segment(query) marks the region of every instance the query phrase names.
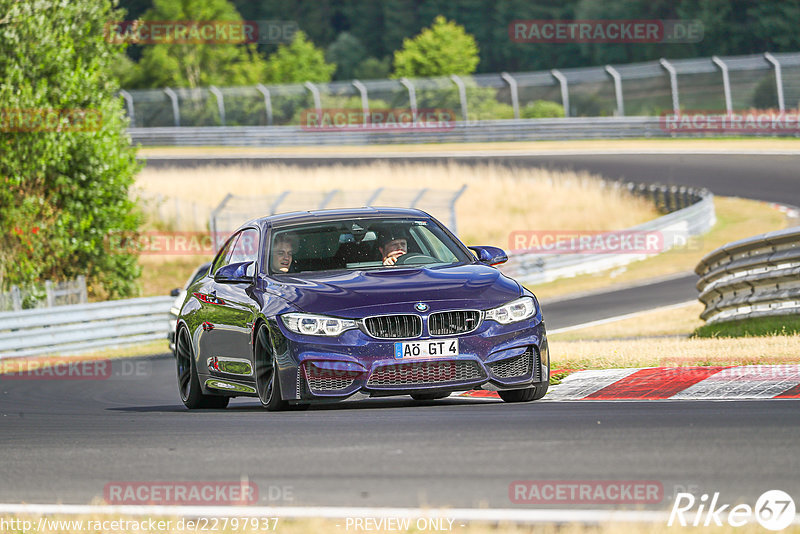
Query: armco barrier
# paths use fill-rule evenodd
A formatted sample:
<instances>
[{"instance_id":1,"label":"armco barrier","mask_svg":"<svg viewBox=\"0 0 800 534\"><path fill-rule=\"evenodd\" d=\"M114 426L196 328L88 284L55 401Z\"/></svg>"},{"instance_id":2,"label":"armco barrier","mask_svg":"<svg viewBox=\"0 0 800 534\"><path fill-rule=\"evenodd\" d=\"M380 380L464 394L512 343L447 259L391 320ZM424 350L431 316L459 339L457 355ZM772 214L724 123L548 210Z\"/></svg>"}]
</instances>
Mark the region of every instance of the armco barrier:
<instances>
[{"instance_id":1,"label":"armco barrier","mask_svg":"<svg viewBox=\"0 0 800 534\"><path fill-rule=\"evenodd\" d=\"M70 305L44 309L37 309L0 313L0 359L11 357L53 353L80 351L112 345L149 341L166 338L169 315L168 311L174 298L169 296L128 299L77 305Z\"/></svg>"},{"instance_id":2,"label":"armco barrier","mask_svg":"<svg viewBox=\"0 0 800 534\"><path fill-rule=\"evenodd\" d=\"M662 252L674 246L690 242L691 237L703 234L716 223L713 195L705 189L696 189L683 187L627 184L625 185L633 194L650 197L659 208L670 213L651 221L623 230L628 233L657 232L664 236ZM595 273L634 262L653 255L646 253L554 254L540 254L521 251L510 251L508 262L501 267L501 271L523 283L530 284L545 283L556 279L591 273Z\"/></svg>"},{"instance_id":3,"label":"armco barrier","mask_svg":"<svg viewBox=\"0 0 800 534\"><path fill-rule=\"evenodd\" d=\"M695 272L701 277L697 284L699 299L706 306L700 317L710 323L766 316L800 315L800 226L763 234L729 243L707 254L696 267Z\"/></svg>"},{"instance_id":4,"label":"armco barrier","mask_svg":"<svg viewBox=\"0 0 800 534\"><path fill-rule=\"evenodd\" d=\"M132 144L147 146L271 146L361 145L382 144L486 142L545 140L649 138L662 137L705 137L713 134L690 132L670 132L664 128L660 117L637 116L633 117L599 117L503 120L455 121L454 128L444 131L426 131L422 128L395 132L367 130L315 131L305 130L298 126L170 127L129 128ZM723 131L716 135L732 135ZM774 135L774 132L764 132L763 135ZM737 135L757 135L752 132Z\"/></svg>"}]
</instances>

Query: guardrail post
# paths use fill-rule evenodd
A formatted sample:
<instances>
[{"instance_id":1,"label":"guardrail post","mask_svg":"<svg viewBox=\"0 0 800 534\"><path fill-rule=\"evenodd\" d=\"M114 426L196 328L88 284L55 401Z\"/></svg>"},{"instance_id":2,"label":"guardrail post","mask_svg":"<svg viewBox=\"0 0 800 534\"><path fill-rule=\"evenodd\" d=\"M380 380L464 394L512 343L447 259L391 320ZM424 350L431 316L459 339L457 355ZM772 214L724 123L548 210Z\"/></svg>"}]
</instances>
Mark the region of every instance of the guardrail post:
<instances>
[{"instance_id":1,"label":"guardrail post","mask_svg":"<svg viewBox=\"0 0 800 534\"><path fill-rule=\"evenodd\" d=\"M462 118L465 123L468 119L468 107L466 95L466 89L463 80L458 76L453 73L450 77L452 81L456 84L459 92L459 97L462 110Z\"/></svg>"},{"instance_id":2,"label":"guardrail post","mask_svg":"<svg viewBox=\"0 0 800 534\"><path fill-rule=\"evenodd\" d=\"M321 103L321 99L320 95L319 90L313 83L306 81L304 85L312 94L314 101L314 105L317 112L321 115L322 110Z\"/></svg>"},{"instance_id":3,"label":"guardrail post","mask_svg":"<svg viewBox=\"0 0 800 534\"><path fill-rule=\"evenodd\" d=\"M677 72L673 65L665 59L660 59L660 63L664 69L668 72L670 79L671 93L672 97L673 111L676 115L680 113L679 96Z\"/></svg>"},{"instance_id":4,"label":"guardrail post","mask_svg":"<svg viewBox=\"0 0 800 534\"><path fill-rule=\"evenodd\" d=\"M562 104L565 113L565 117L570 117L568 83L567 79L560 71L556 69L552 69L551 72L552 76L559 82L561 90Z\"/></svg>"},{"instance_id":5,"label":"guardrail post","mask_svg":"<svg viewBox=\"0 0 800 534\"><path fill-rule=\"evenodd\" d=\"M122 88L119 92L124 99L126 103L127 110L130 122L130 127L135 127L135 123L134 106L132 95L127 91Z\"/></svg>"},{"instance_id":6,"label":"guardrail post","mask_svg":"<svg viewBox=\"0 0 800 534\"><path fill-rule=\"evenodd\" d=\"M45 283L46 299L46 303L47 307L53 307L55 304L55 297L53 284L51 280L46 280Z\"/></svg>"},{"instance_id":7,"label":"guardrail post","mask_svg":"<svg viewBox=\"0 0 800 534\"><path fill-rule=\"evenodd\" d=\"M514 112L514 118L519 120L520 116L519 102L518 95L518 86L516 81L510 74L506 72L502 72L500 76L509 86L510 93L512 105Z\"/></svg>"},{"instance_id":8,"label":"guardrail post","mask_svg":"<svg viewBox=\"0 0 800 534\"><path fill-rule=\"evenodd\" d=\"M416 122L417 114L417 105L415 88L412 82L408 78L404 77L400 79L400 83L404 85L407 89L409 94L409 101L413 118Z\"/></svg>"},{"instance_id":9,"label":"guardrail post","mask_svg":"<svg viewBox=\"0 0 800 534\"><path fill-rule=\"evenodd\" d=\"M363 123L366 127L369 121L369 115L370 111L368 97L368 91L366 87L363 83L358 80L353 80L352 83L355 88L360 92L361 98L363 116Z\"/></svg>"},{"instance_id":10,"label":"guardrail post","mask_svg":"<svg viewBox=\"0 0 800 534\"><path fill-rule=\"evenodd\" d=\"M174 124L175 127L180 127L180 113L177 94L170 88L165 88L164 91L170 99L172 104Z\"/></svg>"},{"instance_id":11,"label":"guardrail post","mask_svg":"<svg viewBox=\"0 0 800 534\"><path fill-rule=\"evenodd\" d=\"M783 86L782 73L781 65L777 58L767 51L764 55L765 59L773 65L775 78L779 110L783 113L785 110L785 106Z\"/></svg>"},{"instance_id":12,"label":"guardrail post","mask_svg":"<svg viewBox=\"0 0 800 534\"><path fill-rule=\"evenodd\" d=\"M226 126L226 117L225 113L224 100L222 92L216 87L212 85L209 87L209 91L215 96L217 103L218 110L222 126Z\"/></svg>"},{"instance_id":13,"label":"guardrail post","mask_svg":"<svg viewBox=\"0 0 800 534\"><path fill-rule=\"evenodd\" d=\"M606 65L605 68L606 72L611 76L614 81L617 110L617 116L625 116L621 76L617 70L611 65Z\"/></svg>"},{"instance_id":14,"label":"guardrail post","mask_svg":"<svg viewBox=\"0 0 800 534\"><path fill-rule=\"evenodd\" d=\"M84 303L88 303L88 295L86 281L86 277L83 275L79 275L77 278L79 298L79 303L83 304Z\"/></svg>"},{"instance_id":15,"label":"guardrail post","mask_svg":"<svg viewBox=\"0 0 800 534\"><path fill-rule=\"evenodd\" d=\"M272 127L273 123L273 113L271 101L271 96L269 90L262 84L257 84L256 89L261 92L264 98L266 113L267 125Z\"/></svg>"},{"instance_id":16,"label":"guardrail post","mask_svg":"<svg viewBox=\"0 0 800 534\"><path fill-rule=\"evenodd\" d=\"M728 67L720 58L716 56L712 56L712 60L720 69L722 73L723 81L724 96L725 100L726 110L728 114L732 113L732 101Z\"/></svg>"}]
</instances>

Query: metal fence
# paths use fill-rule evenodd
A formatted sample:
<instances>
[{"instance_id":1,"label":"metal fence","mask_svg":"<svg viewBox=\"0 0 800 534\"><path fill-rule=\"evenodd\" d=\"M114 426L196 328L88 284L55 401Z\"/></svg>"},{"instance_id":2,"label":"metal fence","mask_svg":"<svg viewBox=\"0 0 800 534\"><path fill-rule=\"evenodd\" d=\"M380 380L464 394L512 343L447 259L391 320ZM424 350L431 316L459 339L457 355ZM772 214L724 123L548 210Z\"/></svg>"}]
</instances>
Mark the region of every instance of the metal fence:
<instances>
[{"instance_id":1,"label":"metal fence","mask_svg":"<svg viewBox=\"0 0 800 534\"><path fill-rule=\"evenodd\" d=\"M703 257L694 271L701 277L697 284L699 300L706 306L700 317L708 323L712 323L767 316L800 315L800 227L793 227L784 230L767 233L729 243Z\"/></svg>"},{"instance_id":2,"label":"metal fence","mask_svg":"<svg viewBox=\"0 0 800 534\"><path fill-rule=\"evenodd\" d=\"M62 306L53 308L0 313L0 358L81 351L113 345L118 345L164 339L168 329L169 309L174 297L149 297L88 304Z\"/></svg>"},{"instance_id":3,"label":"metal fence","mask_svg":"<svg viewBox=\"0 0 800 534\"><path fill-rule=\"evenodd\" d=\"M800 53L766 53L754 55L655 61L621 65L516 73L504 73L394 80L361 80L264 86L121 90L132 128L233 126L277 126L300 125L303 109L356 109L365 111L392 108L420 109L443 108L452 110L457 121L537 118L535 103L538 99L562 104L567 117L630 116L657 116L663 112L683 110L733 110L774 108L782 110L800 105Z\"/></svg>"},{"instance_id":4,"label":"metal fence","mask_svg":"<svg viewBox=\"0 0 800 534\"><path fill-rule=\"evenodd\" d=\"M458 191L447 190L378 188L374 190L353 190L299 191L287 190L274 195L252 197L228 194L211 214L210 227L213 236L223 237L251 219L267 215L295 211L316 210L328 208L347 208L361 206L384 206L418 208L428 212L441 220L452 232L456 233L456 222L455 203L467 188L465 184Z\"/></svg>"},{"instance_id":5,"label":"metal fence","mask_svg":"<svg viewBox=\"0 0 800 534\"><path fill-rule=\"evenodd\" d=\"M8 292L0 294L0 311L17 311L25 309L33 309L74 304L88 303L88 296L85 276L81 275L74 280L61 282L45 281L44 286L36 285L31 285L23 287L12 286Z\"/></svg>"},{"instance_id":6,"label":"metal fence","mask_svg":"<svg viewBox=\"0 0 800 534\"><path fill-rule=\"evenodd\" d=\"M704 189L657 185L639 185L630 183L619 185L626 187L631 193L651 199L661 211L668 213L656 219L614 234L642 235L649 234L657 237L659 245L657 253L646 250L620 251L607 253L545 254L538 252L515 251L508 254L510 260L500 268L506 274L525 284L536 284L583 274L596 273L638 261L673 248L690 243L690 238L707 232L716 222L713 194Z\"/></svg>"}]
</instances>

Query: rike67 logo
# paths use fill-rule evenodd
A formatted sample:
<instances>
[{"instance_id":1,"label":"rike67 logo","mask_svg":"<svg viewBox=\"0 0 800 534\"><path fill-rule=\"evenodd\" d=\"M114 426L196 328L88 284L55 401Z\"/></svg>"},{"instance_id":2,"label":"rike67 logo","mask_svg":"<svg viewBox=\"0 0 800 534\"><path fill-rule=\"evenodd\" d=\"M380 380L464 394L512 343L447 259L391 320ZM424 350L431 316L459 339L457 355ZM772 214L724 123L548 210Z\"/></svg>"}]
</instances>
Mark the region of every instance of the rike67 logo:
<instances>
[{"instance_id":1,"label":"rike67 logo","mask_svg":"<svg viewBox=\"0 0 800 534\"><path fill-rule=\"evenodd\" d=\"M715 492L709 499L709 494L702 494L698 500L692 493L681 492L676 495L667 525L671 527L676 523L681 526L723 526L723 521L733 527L740 527L755 520L764 528L774 531L784 530L794 521L796 510L794 501L786 492L779 490L768 490L757 499L754 508L747 504L732 505L719 503L719 492Z\"/></svg>"}]
</instances>

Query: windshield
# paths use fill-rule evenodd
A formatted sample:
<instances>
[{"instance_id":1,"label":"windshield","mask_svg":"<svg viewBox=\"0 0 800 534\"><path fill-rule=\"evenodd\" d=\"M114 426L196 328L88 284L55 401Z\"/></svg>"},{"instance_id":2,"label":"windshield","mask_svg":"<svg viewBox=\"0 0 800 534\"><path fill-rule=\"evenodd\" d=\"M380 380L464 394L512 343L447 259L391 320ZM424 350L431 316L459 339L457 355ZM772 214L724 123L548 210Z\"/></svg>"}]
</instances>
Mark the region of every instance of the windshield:
<instances>
[{"instance_id":1,"label":"windshield","mask_svg":"<svg viewBox=\"0 0 800 534\"><path fill-rule=\"evenodd\" d=\"M269 250L269 273L275 274L337 270L357 270L390 268L400 266L435 266L468 262L472 260L445 231L433 221L424 219L349 219L293 226L273 232Z\"/></svg>"}]
</instances>

